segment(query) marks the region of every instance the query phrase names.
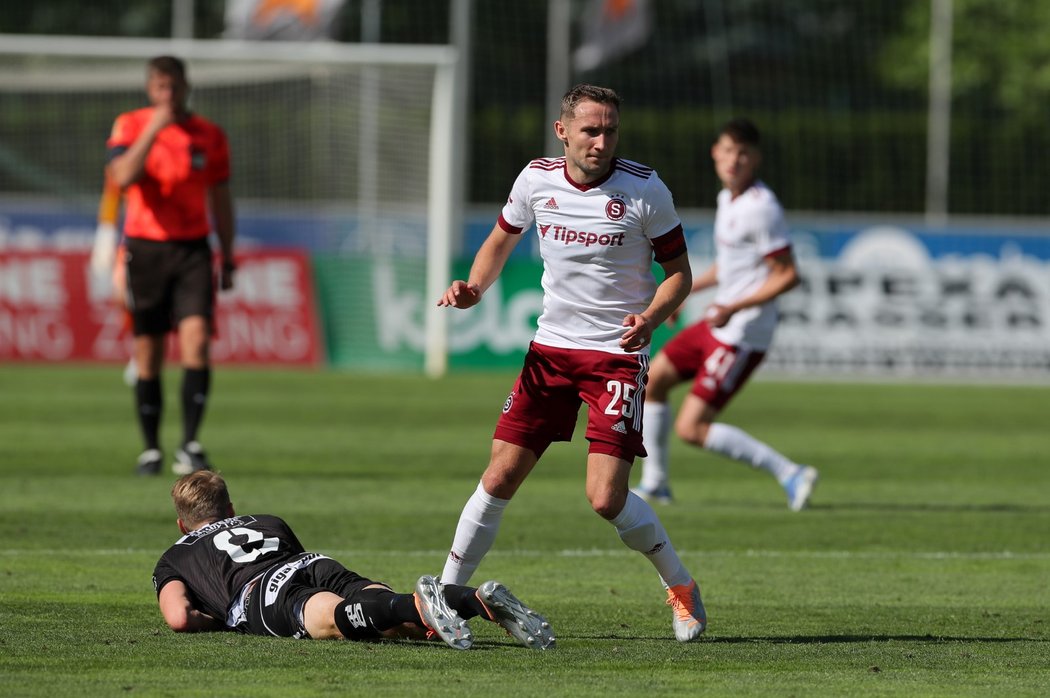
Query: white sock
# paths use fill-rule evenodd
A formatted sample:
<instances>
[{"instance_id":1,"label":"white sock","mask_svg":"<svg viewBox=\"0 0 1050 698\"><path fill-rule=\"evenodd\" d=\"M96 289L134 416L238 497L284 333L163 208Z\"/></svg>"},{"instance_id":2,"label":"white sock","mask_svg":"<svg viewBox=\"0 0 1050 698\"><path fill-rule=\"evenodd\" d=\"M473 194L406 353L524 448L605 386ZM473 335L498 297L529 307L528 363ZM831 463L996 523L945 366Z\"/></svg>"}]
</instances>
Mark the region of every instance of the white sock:
<instances>
[{"instance_id":1,"label":"white sock","mask_svg":"<svg viewBox=\"0 0 1050 698\"><path fill-rule=\"evenodd\" d=\"M655 567L665 586L675 586L689 583L693 578L681 561L657 515L650 505L633 493L628 492L626 504L618 516L611 520L621 539L630 548L642 553Z\"/></svg>"},{"instance_id":2,"label":"white sock","mask_svg":"<svg viewBox=\"0 0 1050 698\"><path fill-rule=\"evenodd\" d=\"M509 501L489 495L480 484L468 500L461 514L450 552L440 577L441 583L463 585L468 581L494 542L504 510Z\"/></svg>"},{"instance_id":3,"label":"white sock","mask_svg":"<svg viewBox=\"0 0 1050 698\"><path fill-rule=\"evenodd\" d=\"M642 462L642 471L640 487L646 490L653 491L668 484L669 473L668 452L670 428L671 424L669 407L666 402L648 402L644 402L643 420L643 443L648 455Z\"/></svg>"},{"instance_id":4,"label":"white sock","mask_svg":"<svg viewBox=\"0 0 1050 698\"><path fill-rule=\"evenodd\" d=\"M722 423L714 423L710 425L704 445L705 449L751 465L769 472L782 484L797 472L800 466L762 442L756 439L737 427Z\"/></svg>"}]
</instances>

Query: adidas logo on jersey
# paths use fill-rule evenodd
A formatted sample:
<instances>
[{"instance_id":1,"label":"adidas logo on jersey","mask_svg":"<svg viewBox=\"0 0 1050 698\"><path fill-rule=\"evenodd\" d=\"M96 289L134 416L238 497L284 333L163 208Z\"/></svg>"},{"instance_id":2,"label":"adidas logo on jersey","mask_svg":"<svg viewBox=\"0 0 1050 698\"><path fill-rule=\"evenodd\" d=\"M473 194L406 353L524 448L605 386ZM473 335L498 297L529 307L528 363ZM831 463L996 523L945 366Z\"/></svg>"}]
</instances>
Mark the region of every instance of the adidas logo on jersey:
<instances>
[{"instance_id":1,"label":"adidas logo on jersey","mask_svg":"<svg viewBox=\"0 0 1050 698\"><path fill-rule=\"evenodd\" d=\"M628 433L625 424L621 421L612 426L612 430L624 434Z\"/></svg>"},{"instance_id":2,"label":"adidas logo on jersey","mask_svg":"<svg viewBox=\"0 0 1050 698\"><path fill-rule=\"evenodd\" d=\"M557 202L552 196L543 206L544 209L553 210L558 210L559 208Z\"/></svg>"}]
</instances>

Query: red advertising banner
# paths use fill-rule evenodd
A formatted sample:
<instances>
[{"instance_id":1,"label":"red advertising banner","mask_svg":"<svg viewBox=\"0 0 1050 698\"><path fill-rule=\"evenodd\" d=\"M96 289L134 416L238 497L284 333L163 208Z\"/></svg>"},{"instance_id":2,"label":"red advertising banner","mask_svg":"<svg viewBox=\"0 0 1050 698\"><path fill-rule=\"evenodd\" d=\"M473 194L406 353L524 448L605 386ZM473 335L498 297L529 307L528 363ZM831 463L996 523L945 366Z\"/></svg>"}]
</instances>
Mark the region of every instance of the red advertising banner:
<instances>
[{"instance_id":1,"label":"red advertising banner","mask_svg":"<svg viewBox=\"0 0 1050 698\"><path fill-rule=\"evenodd\" d=\"M126 361L130 355L130 329L124 311L115 304L110 280L91 274L88 252L0 251L0 360L63 361ZM216 333L212 346L212 358L218 363L318 365L323 357L309 258L299 251L254 251L238 254L235 289L218 294Z\"/></svg>"}]
</instances>

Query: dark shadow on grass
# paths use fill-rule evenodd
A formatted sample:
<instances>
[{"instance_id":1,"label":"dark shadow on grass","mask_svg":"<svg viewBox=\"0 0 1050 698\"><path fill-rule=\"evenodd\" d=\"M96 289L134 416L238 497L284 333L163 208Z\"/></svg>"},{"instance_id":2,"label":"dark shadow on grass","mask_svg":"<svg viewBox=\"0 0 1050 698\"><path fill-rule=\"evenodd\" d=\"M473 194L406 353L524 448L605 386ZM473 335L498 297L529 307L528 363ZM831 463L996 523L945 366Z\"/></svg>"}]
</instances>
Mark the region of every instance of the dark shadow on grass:
<instances>
[{"instance_id":1,"label":"dark shadow on grass","mask_svg":"<svg viewBox=\"0 0 1050 698\"><path fill-rule=\"evenodd\" d=\"M992 513L1041 514L1050 513L1050 505L1023 505L1012 503L966 504L917 503L881 502L856 502L832 503L818 501L808 505L805 511L816 513L861 512L938 513ZM753 500L720 500L708 502L699 501L697 506L712 511L726 511L740 509L766 512L773 511L789 514L787 507L778 502L760 502ZM657 512L674 511L680 503L668 508L657 507Z\"/></svg>"},{"instance_id":2,"label":"dark shadow on grass","mask_svg":"<svg viewBox=\"0 0 1050 698\"><path fill-rule=\"evenodd\" d=\"M808 508L813 511L825 511L829 512L842 511L912 512L921 513L1021 513L1027 514L1036 513L1050 513L1050 505L1022 505L1009 503L973 504L905 503L881 502L874 503L854 502L852 503L837 503L811 504Z\"/></svg>"},{"instance_id":3,"label":"dark shadow on grass","mask_svg":"<svg viewBox=\"0 0 1050 698\"><path fill-rule=\"evenodd\" d=\"M1026 642L1045 643L1050 642L1050 638L1040 637L972 637L921 635L884 635L843 634L839 635L807 635L754 637L710 636L706 635L696 644L797 644L801 645L816 644L849 644L893 642L947 644L956 643L1013 643ZM620 641L651 640L673 642L679 642L670 636L649 637L593 636L574 635L563 637L567 642L574 639L585 640L609 640Z\"/></svg>"},{"instance_id":4,"label":"dark shadow on grass","mask_svg":"<svg viewBox=\"0 0 1050 698\"><path fill-rule=\"evenodd\" d=\"M1046 638L1016 637L974 637L919 635L859 635L844 634L836 635L750 637L722 637L714 636L701 641L706 642L733 644L842 644L884 642L909 642L942 644L979 642L984 643L1045 642L1050 641Z\"/></svg>"},{"instance_id":5,"label":"dark shadow on grass","mask_svg":"<svg viewBox=\"0 0 1050 698\"><path fill-rule=\"evenodd\" d=\"M554 648L543 650L532 648L528 648L516 642L493 640L476 640L467 652L484 651L503 651L508 650L519 651L523 651L528 654L541 655L551 653L557 653L558 649L561 645L556 643ZM592 639L581 636L575 636L579 639ZM614 639L612 638L592 638L595 639Z\"/></svg>"}]
</instances>

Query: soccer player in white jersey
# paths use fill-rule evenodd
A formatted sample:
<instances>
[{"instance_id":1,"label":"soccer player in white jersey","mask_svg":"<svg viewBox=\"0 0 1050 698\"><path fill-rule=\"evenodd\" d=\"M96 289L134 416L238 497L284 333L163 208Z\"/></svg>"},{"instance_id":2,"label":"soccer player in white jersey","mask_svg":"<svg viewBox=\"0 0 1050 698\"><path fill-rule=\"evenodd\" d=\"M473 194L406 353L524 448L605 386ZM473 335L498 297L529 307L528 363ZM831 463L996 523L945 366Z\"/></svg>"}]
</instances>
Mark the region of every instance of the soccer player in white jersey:
<instances>
[{"instance_id":1,"label":"soccer player in white jersey","mask_svg":"<svg viewBox=\"0 0 1050 698\"><path fill-rule=\"evenodd\" d=\"M671 417L667 395L678 383L693 380L692 389L683 401L675 421L676 433L686 442L770 472L785 489L790 510L799 511L806 505L818 476L816 468L800 465L740 429L714 420L760 364L771 344L778 319L776 298L796 286L799 281L783 211L774 193L756 177L761 158L759 130L751 121L740 117L725 124L711 150L716 173L723 186L718 196L714 233L716 261L692 282L693 292L717 286L715 299L701 320L674 336L652 360L645 398L644 423L645 451L641 482L633 491L649 501L671 503L667 454Z\"/></svg>"},{"instance_id":2,"label":"soccer player in white jersey","mask_svg":"<svg viewBox=\"0 0 1050 698\"><path fill-rule=\"evenodd\" d=\"M581 403L588 404L586 494L594 511L613 525L623 542L649 559L659 573L673 610L673 627L678 641L696 640L706 628L706 618L697 583L682 563L652 507L629 489L629 474L634 457L644 455L640 428L651 334L687 297L692 279L682 228L669 191L651 168L615 157L619 126L619 97L611 89L579 84L565 95L554 131L564 145L564 156L532 160L519 174L494 228L477 253L467 281L455 280L437 304L466 309L478 303L500 274L514 246L534 224L543 262L544 307L523 367L496 425L490 460L479 485L463 509L440 581L460 585L468 580L494 542L505 507L552 441L570 441ZM652 273L653 259L664 269L665 279L658 283Z\"/></svg>"}]
</instances>

